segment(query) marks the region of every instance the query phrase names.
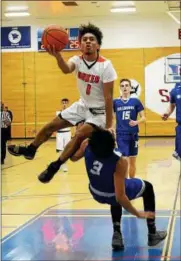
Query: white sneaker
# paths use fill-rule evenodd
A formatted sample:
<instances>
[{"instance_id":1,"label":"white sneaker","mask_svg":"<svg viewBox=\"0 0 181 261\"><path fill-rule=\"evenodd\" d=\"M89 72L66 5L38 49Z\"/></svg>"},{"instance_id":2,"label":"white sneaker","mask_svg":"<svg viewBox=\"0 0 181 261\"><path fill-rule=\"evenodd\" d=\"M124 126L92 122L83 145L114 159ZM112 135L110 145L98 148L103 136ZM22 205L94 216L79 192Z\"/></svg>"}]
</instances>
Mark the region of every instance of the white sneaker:
<instances>
[{"instance_id":1,"label":"white sneaker","mask_svg":"<svg viewBox=\"0 0 181 261\"><path fill-rule=\"evenodd\" d=\"M64 167L63 170L63 172L68 172L68 168L66 167Z\"/></svg>"},{"instance_id":2,"label":"white sneaker","mask_svg":"<svg viewBox=\"0 0 181 261\"><path fill-rule=\"evenodd\" d=\"M176 151L174 151L172 155L173 157L179 161L181 161L181 159Z\"/></svg>"}]
</instances>

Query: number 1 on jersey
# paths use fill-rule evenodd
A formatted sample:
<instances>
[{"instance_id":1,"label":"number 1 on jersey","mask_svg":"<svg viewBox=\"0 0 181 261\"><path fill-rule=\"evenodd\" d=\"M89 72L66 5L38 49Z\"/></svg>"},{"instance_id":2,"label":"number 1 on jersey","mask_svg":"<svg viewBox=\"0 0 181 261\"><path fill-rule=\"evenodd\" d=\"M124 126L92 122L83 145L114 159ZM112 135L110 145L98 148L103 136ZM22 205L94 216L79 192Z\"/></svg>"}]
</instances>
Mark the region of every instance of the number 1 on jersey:
<instances>
[{"instance_id":1,"label":"number 1 on jersey","mask_svg":"<svg viewBox=\"0 0 181 261\"><path fill-rule=\"evenodd\" d=\"M86 93L88 95L90 95L91 90L92 86L91 84L87 84Z\"/></svg>"}]
</instances>

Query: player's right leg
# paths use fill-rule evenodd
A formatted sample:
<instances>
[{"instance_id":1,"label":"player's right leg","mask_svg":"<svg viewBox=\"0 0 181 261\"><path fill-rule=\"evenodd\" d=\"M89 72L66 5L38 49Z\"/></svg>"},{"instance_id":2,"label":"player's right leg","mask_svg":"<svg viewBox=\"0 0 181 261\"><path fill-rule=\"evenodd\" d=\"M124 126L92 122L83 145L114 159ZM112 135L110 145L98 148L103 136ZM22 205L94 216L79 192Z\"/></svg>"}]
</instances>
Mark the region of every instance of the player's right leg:
<instances>
[{"instance_id":1,"label":"player's right leg","mask_svg":"<svg viewBox=\"0 0 181 261\"><path fill-rule=\"evenodd\" d=\"M123 250L124 248L124 243L121 230L121 225L122 211L122 207L121 205L117 203L115 196L111 197L102 196L97 194L90 189L90 193L91 193L95 201L96 201L101 204L106 204L110 205L110 209L112 220L113 231L112 240L112 248L115 250Z\"/></svg>"},{"instance_id":2,"label":"player's right leg","mask_svg":"<svg viewBox=\"0 0 181 261\"><path fill-rule=\"evenodd\" d=\"M136 173L136 160L138 153L138 135L136 134L134 134L132 138L129 142L129 153L128 157L129 167L129 176L130 178L134 178Z\"/></svg>"},{"instance_id":3,"label":"player's right leg","mask_svg":"<svg viewBox=\"0 0 181 261\"><path fill-rule=\"evenodd\" d=\"M32 160L35 156L37 150L40 145L48 140L52 134L54 132L60 129L68 127L73 126L71 123L65 120L58 116L57 117L47 124L39 131L34 140L31 144L26 147L27 146L23 146L9 145L8 148L9 153L15 156L23 156L27 159Z\"/></svg>"}]
</instances>

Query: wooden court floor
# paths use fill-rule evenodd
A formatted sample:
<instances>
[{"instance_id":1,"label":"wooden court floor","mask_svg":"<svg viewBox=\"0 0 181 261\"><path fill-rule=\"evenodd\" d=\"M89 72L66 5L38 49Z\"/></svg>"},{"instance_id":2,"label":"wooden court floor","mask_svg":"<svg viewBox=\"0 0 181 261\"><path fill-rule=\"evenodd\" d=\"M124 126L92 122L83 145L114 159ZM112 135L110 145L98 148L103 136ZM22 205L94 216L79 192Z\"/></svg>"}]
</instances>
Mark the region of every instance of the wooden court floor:
<instances>
[{"instance_id":1,"label":"wooden court floor","mask_svg":"<svg viewBox=\"0 0 181 261\"><path fill-rule=\"evenodd\" d=\"M139 144L139 155L137 159L137 176L152 182L154 186L156 196L157 222L158 229L167 229L168 233L167 239L159 245L153 248L147 247L147 232L145 220L139 220L125 212L122 221L122 227L125 244L125 250L118 252L112 251L111 246L112 229L109 211L109 207L105 205L101 205L93 201L88 189L88 181L83 160L73 163L69 161L67 164L68 168L68 172L66 173L59 171L50 184L42 184L37 180L37 176L47 165L51 161L57 158L58 154L55 151L55 140L51 140L43 145L39 150L34 160L30 161L26 160L22 157L14 157L8 154L5 164L2 169L2 260L115 260L181 260L180 245L180 171L180 163L171 156L174 148L174 138L149 138L145 139L141 138ZM142 199L137 199L133 203L138 209L142 209ZM14 141L18 144L24 141Z\"/></svg>"}]
</instances>

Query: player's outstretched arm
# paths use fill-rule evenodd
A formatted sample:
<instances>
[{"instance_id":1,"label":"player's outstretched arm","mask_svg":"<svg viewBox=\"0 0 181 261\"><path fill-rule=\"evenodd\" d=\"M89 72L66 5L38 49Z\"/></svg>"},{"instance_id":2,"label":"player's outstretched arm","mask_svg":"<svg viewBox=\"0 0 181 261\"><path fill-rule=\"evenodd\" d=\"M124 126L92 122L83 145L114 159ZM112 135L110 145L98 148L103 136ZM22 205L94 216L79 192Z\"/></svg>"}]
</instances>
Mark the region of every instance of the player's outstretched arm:
<instances>
[{"instance_id":1,"label":"player's outstretched arm","mask_svg":"<svg viewBox=\"0 0 181 261\"><path fill-rule=\"evenodd\" d=\"M48 46L47 49L46 49L48 53L56 58L57 62L57 63L59 67L62 71L65 74L72 73L75 69L75 64L72 62L66 62L63 58L60 52L59 52L55 50L55 46L51 47L52 46Z\"/></svg>"},{"instance_id":2,"label":"player's outstretched arm","mask_svg":"<svg viewBox=\"0 0 181 261\"><path fill-rule=\"evenodd\" d=\"M128 165L127 160L123 158L121 158L118 162L116 167L116 171L114 175L114 182L116 198L118 202L122 207L133 215L134 215L139 218L154 218L155 214L151 212L146 212L142 211L142 212L136 210L126 195L125 190L125 179L127 171Z\"/></svg>"},{"instance_id":3,"label":"player's outstretched arm","mask_svg":"<svg viewBox=\"0 0 181 261\"><path fill-rule=\"evenodd\" d=\"M88 139L87 139L83 141L80 147L76 152L70 159L70 160L74 162L80 160L84 155L85 150L88 144Z\"/></svg>"}]
</instances>

